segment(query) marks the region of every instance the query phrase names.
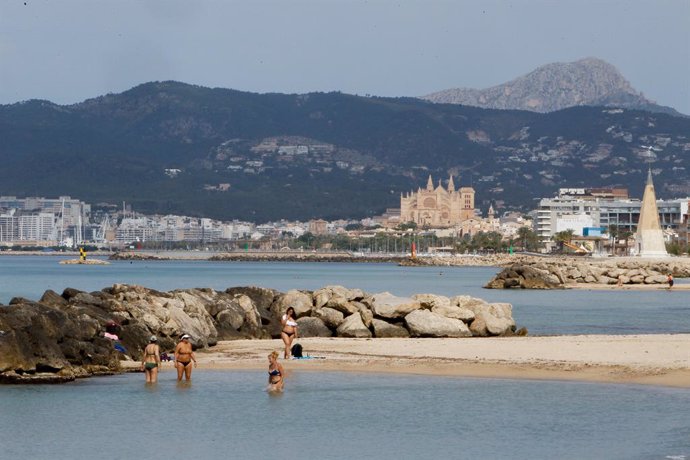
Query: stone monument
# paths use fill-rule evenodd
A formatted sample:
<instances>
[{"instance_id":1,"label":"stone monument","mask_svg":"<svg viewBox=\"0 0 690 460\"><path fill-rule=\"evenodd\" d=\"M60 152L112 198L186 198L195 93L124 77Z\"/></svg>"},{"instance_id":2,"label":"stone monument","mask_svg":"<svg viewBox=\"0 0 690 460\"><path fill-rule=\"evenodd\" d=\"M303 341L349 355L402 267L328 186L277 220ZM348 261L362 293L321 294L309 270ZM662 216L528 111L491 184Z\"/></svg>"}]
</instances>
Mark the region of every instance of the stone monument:
<instances>
[{"instance_id":1,"label":"stone monument","mask_svg":"<svg viewBox=\"0 0 690 460\"><path fill-rule=\"evenodd\" d=\"M651 167L648 173L648 177L643 196L637 230L635 237L635 242L638 256L643 257L668 257L661 227L659 221L658 210L656 204L656 199L651 170Z\"/></svg>"}]
</instances>

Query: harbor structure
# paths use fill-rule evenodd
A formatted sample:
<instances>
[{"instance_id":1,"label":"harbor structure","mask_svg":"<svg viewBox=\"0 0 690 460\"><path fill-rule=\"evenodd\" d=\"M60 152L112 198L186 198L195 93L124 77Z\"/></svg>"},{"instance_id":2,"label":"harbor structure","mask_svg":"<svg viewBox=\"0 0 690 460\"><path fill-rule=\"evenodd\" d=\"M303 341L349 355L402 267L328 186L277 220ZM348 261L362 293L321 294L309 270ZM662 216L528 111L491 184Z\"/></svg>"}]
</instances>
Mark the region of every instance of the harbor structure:
<instances>
[{"instance_id":1,"label":"harbor structure","mask_svg":"<svg viewBox=\"0 0 690 460\"><path fill-rule=\"evenodd\" d=\"M637 253L640 257L668 257L662 230L660 225L655 193L651 169L649 169L648 176L640 209L639 220L635 237L635 242Z\"/></svg>"}]
</instances>

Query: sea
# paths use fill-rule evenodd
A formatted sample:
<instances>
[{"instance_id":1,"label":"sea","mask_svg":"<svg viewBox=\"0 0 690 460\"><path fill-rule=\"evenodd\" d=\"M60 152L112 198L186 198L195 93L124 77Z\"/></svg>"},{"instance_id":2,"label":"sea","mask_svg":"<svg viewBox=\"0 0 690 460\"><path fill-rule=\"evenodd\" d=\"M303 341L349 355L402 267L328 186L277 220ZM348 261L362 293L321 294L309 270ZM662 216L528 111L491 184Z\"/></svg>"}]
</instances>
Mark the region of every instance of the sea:
<instances>
[{"instance_id":1,"label":"sea","mask_svg":"<svg viewBox=\"0 0 690 460\"><path fill-rule=\"evenodd\" d=\"M302 371L289 373L284 394L274 395L265 392L265 372L196 370L191 383L177 383L172 369L164 370L157 385L147 387L138 373L87 379L61 385L1 386L0 396L0 458L92 459L169 458L173 457L259 459L425 459L430 458L485 459L690 459L690 390L653 386L547 381ZM373 293L387 291L400 296L422 293L475 296L493 302L511 302L515 321L534 335L690 333L690 294L686 291L500 291L481 288L499 269L490 267L402 267L392 264L172 261L114 261L105 266L59 265L60 256L0 256L0 302L7 304L13 296L37 300L47 288L60 292L67 287L93 292L116 283L137 284L161 290L198 287L223 288L254 285L285 291L292 289L314 290L327 285L340 285Z\"/></svg>"}]
</instances>

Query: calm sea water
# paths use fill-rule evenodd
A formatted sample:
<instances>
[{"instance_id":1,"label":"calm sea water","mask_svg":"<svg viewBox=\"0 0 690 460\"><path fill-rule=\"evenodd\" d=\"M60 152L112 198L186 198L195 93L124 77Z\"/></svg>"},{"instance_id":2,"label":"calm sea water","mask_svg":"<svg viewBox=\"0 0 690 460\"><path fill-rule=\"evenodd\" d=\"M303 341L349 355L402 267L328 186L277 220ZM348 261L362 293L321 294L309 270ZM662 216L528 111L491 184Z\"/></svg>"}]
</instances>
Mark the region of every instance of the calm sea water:
<instances>
[{"instance_id":1,"label":"calm sea water","mask_svg":"<svg viewBox=\"0 0 690 460\"><path fill-rule=\"evenodd\" d=\"M602 291L568 290L561 291L489 290L481 288L499 269L488 267L401 267L391 264L245 262L172 261L142 262L114 261L108 266L60 265L58 256L0 256L0 302L6 303L15 296L37 300L47 288L60 292L67 287L90 291L98 290L116 283L138 284L160 290L199 287L210 287L221 291L229 287L254 285L285 291L292 289L317 289L327 285L337 284L374 293L387 291L403 297L417 293L432 293L450 296L465 294L496 302L508 302L514 305L513 315L519 326L526 326L532 335L590 334L690 333L690 293L686 291Z\"/></svg>"},{"instance_id":2,"label":"calm sea water","mask_svg":"<svg viewBox=\"0 0 690 460\"><path fill-rule=\"evenodd\" d=\"M406 459L437 458L588 459L690 459L690 390L646 386L336 373L294 372L287 381L287 392L277 397L264 393L265 372L195 371L193 384L177 384L172 371L167 369L156 386L146 387L140 374L95 378L63 385L7 386L0 387L0 458L107 459L155 458ZM196 287L222 288L255 285L279 289L316 289L333 283L374 293L386 290L401 296L428 292L451 296L461 294L512 303L517 324L527 326L532 334L633 333L690 332L690 309L687 292L577 291L494 291L480 288L497 270L492 268L444 267L400 267L390 264L289 263L228 263L195 261L115 262L107 266L59 266L59 257L0 257L0 301L6 302L15 295L37 300L47 288L61 292L66 286L91 291L118 283L139 284L161 290Z\"/></svg>"},{"instance_id":3,"label":"calm sea water","mask_svg":"<svg viewBox=\"0 0 690 460\"><path fill-rule=\"evenodd\" d=\"M156 387L146 387L141 375L125 375L90 379L60 386L4 386L0 392L0 443L3 458L62 459L131 459L135 458L254 459L429 459L433 458L588 459L690 459L690 391L639 386L578 383L330 373L294 373L287 381L286 392L274 397L262 391L266 378L263 372L196 371L192 384L177 384L171 371L166 371Z\"/></svg>"}]
</instances>

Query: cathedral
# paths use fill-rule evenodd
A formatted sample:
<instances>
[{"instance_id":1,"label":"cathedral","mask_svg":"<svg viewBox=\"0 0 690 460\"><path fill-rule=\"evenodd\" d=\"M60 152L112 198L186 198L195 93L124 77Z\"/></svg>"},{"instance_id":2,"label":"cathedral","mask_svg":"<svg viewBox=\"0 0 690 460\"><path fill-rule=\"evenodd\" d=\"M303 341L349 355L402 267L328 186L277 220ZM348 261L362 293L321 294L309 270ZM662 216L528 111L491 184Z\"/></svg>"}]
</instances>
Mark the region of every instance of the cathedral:
<instances>
[{"instance_id":1,"label":"cathedral","mask_svg":"<svg viewBox=\"0 0 690 460\"><path fill-rule=\"evenodd\" d=\"M442 187L441 180L435 189L430 175L425 189L420 188L415 192L411 192L406 195L401 195L400 223L413 222L420 226L424 226L433 228L452 227L456 226L467 220L475 218L475 211L474 206L475 192L472 187L461 187L456 191L452 174L450 177L447 188Z\"/></svg>"}]
</instances>

